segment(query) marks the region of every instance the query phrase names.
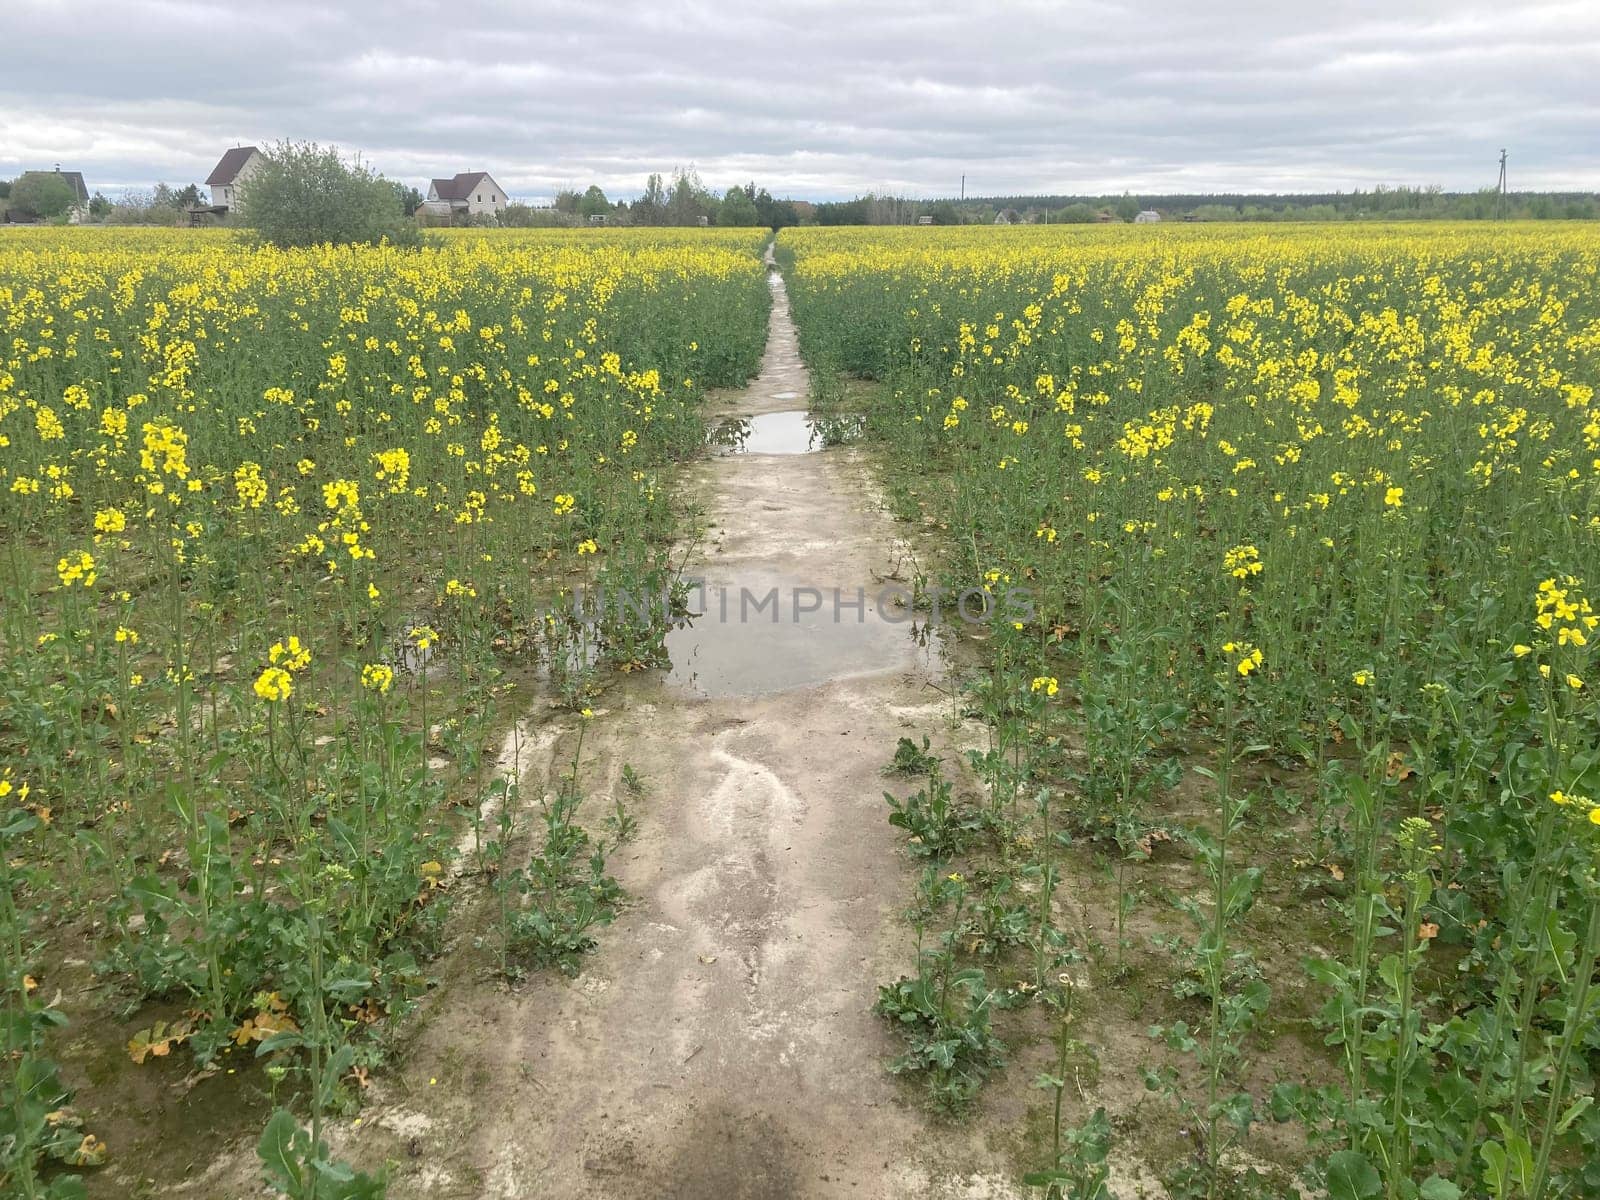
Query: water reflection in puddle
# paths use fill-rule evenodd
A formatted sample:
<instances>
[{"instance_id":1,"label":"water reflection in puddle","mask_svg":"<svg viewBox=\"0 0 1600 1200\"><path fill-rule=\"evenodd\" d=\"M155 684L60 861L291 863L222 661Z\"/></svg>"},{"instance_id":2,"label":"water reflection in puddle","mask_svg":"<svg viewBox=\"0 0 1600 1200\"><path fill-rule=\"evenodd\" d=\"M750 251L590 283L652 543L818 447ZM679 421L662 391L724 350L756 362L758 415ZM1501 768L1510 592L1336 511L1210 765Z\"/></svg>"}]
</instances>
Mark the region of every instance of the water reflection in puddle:
<instances>
[{"instance_id":1,"label":"water reflection in puddle","mask_svg":"<svg viewBox=\"0 0 1600 1200\"><path fill-rule=\"evenodd\" d=\"M682 691L709 698L766 695L909 665L920 655L930 654L925 628L912 623L909 612L886 607L884 615L875 610L873 587L865 589L865 612L854 607L858 594L854 587L840 589L837 607L831 584L816 597L804 581L754 572L736 582L709 581L691 593L690 607L699 615L667 632L666 647L671 663L665 682Z\"/></svg>"},{"instance_id":2,"label":"water reflection in puddle","mask_svg":"<svg viewBox=\"0 0 1600 1200\"><path fill-rule=\"evenodd\" d=\"M809 414L803 411L786 411L746 417L728 418L713 428L707 438L711 445L726 454L742 453L780 455L803 454L822 447Z\"/></svg>"}]
</instances>

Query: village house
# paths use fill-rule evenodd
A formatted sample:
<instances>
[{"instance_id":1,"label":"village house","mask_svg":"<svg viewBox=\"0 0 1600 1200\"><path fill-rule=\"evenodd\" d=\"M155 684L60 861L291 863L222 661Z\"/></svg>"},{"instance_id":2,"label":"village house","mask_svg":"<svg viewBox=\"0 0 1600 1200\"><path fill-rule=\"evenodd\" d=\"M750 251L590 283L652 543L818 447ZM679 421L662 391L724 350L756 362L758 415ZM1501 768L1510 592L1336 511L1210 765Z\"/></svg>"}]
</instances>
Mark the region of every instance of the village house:
<instances>
[{"instance_id":1,"label":"village house","mask_svg":"<svg viewBox=\"0 0 1600 1200\"><path fill-rule=\"evenodd\" d=\"M221 210L217 215L223 215L237 204L239 186L261 165L262 155L256 146L242 146L227 150L205 181L211 192L213 210Z\"/></svg>"},{"instance_id":2,"label":"village house","mask_svg":"<svg viewBox=\"0 0 1600 1200\"><path fill-rule=\"evenodd\" d=\"M1161 214L1154 210L1144 210L1137 213L1134 219L1134 223L1159 223L1162 219Z\"/></svg>"},{"instance_id":3,"label":"village house","mask_svg":"<svg viewBox=\"0 0 1600 1200\"><path fill-rule=\"evenodd\" d=\"M423 205L423 212L431 216L497 216L505 210L507 203L506 191L485 171L459 173L452 178L431 180L427 195Z\"/></svg>"}]
</instances>

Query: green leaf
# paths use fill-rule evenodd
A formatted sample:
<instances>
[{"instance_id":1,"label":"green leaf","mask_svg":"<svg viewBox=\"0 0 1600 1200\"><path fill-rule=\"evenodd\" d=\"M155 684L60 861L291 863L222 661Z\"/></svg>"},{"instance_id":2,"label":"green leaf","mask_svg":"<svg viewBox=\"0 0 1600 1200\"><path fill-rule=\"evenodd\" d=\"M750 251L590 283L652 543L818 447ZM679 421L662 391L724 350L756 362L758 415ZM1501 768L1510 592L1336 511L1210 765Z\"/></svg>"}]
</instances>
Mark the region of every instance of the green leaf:
<instances>
[{"instance_id":1,"label":"green leaf","mask_svg":"<svg viewBox=\"0 0 1600 1200\"><path fill-rule=\"evenodd\" d=\"M1554 1131L1557 1136L1564 1134L1570 1127L1594 1102L1594 1098L1591 1094L1579 1097L1571 1104L1558 1123Z\"/></svg>"},{"instance_id":2,"label":"green leaf","mask_svg":"<svg viewBox=\"0 0 1600 1200\"><path fill-rule=\"evenodd\" d=\"M1365 1156L1354 1150L1342 1150L1331 1155L1326 1163L1328 1200L1372 1200L1381 1193L1382 1182L1378 1172Z\"/></svg>"},{"instance_id":3,"label":"green leaf","mask_svg":"<svg viewBox=\"0 0 1600 1200\"><path fill-rule=\"evenodd\" d=\"M298 1031L282 1031L274 1034L259 1043L256 1048L256 1057L262 1057L280 1050L292 1048L298 1048L309 1044L304 1034Z\"/></svg>"},{"instance_id":4,"label":"green leaf","mask_svg":"<svg viewBox=\"0 0 1600 1200\"><path fill-rule=\"evenodd\" d=\"M38 825L38 819L34 814L26 810L16 810L9 817L4 825L0 827L0 838L10 838L29 832Z\"/></svg>"},{"instance_id":5,"label":"green leaf","mask_svg":"<svg viewBox=\"0 0 1600 1200\"><path fill-rule=\"evenodd\" d=\"M1422 1183L1419 1193L1421 1200L1460 1200L1462 1194L1461 1190L1455 1183L1435 1175L1430 1177Z\"/></svg>"},{"instance_id":6,"label":"green leaf","mask_svg":"<svg viewBox=\"0 0 1600 1200\"><path fill-rule=\"evenodd\" d=\"M353 975L327 980L324 984L324 992L343 1003L354 1004L363 993L370 989L372 985L370 977Z\"/></svg>"},{"instance_id":7,"label":"green leaf","mask_svg":"<svg viewBox=\"0 0 1600 1200\"><path fill-rule=\"evenodd\" d=\"M302 1170L297 1143L302 1136L298 1122L286 1109L277 1109L269 1120L258 1143L258 1154L275 1184L281 1189L296 1195L302 1184Z\"/></svg>"}]
</instances>

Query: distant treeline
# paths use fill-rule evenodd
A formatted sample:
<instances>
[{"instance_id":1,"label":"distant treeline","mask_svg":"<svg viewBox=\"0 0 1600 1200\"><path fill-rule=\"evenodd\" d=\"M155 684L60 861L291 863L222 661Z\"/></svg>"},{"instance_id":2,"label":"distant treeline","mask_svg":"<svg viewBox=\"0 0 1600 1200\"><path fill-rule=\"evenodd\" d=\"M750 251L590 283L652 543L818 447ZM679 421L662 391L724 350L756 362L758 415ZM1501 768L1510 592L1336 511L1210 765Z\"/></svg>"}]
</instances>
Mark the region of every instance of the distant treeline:
<instances>
[{"instance_id":1,"label":"distant treeline","mask_svg":"<svg viewBox=\"0 0 1600 1200\"><path fill-rule=\"evenodd\" d=\"M1236 193L994 196L963 199L917 200L869 195L850 200L815 205L815 220L820 224L914 224L920 222L938 224L1005 223L1086 223L1132 220L1140 211L1153 210L1164 220L1218 221L1476 219L1600 219L1600 196L1592 192L1512 192L1503 197L1493 188L1470 192L1448 192L1436 187L1379 187L1370 191L1257 194Z\"/></svg>"}]
</instances>

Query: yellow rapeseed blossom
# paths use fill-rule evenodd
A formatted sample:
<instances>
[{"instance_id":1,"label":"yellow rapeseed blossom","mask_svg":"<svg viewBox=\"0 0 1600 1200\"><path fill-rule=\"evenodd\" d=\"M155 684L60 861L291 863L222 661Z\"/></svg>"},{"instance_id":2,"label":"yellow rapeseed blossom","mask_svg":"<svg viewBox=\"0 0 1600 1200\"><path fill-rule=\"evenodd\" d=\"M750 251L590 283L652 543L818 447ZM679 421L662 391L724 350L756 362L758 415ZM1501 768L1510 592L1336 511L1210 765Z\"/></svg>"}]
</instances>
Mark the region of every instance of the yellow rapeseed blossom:
<instances>
[{"instance_id":1,"label":"yellow rapeseed blossom","mask_svg":"<svg viewBox=\"0 0 1600 1200\"><path fill-rule=\"evenodd\" d=\"M284 669L277 667L268 667L261 672L254 684L254 690L257 696L264 700L274 703L286 700L292 695L294 688L292 676Z\"/></svg>"},{"instance_id":2,"label":"yellow rapeseed blossom","mask_svg":"<svg viewBox=\"0 0 1600 1200\"><path fill-rule=\"evenodd\" d=\"M57 564L57 573L63 587L70 587L76 584L84 588L93 587L97 580L96 563L92 555L85 551L79 551L62 557Z\"/></svg>"},{"instance_id":3,"label":"yellow rapeseed blossom","mask_svg":"<svg viewBox=\"0 0 1600 1200\"><path fill-rule=\"evenodd\" d=\"M274 666L279 667L288 672L295 672L303 670L309 666L312 660L311 650L302 644L298 636L291 636L283 641L274 643L269 651L269 662Z\"/></svg>"}]
</instances>

